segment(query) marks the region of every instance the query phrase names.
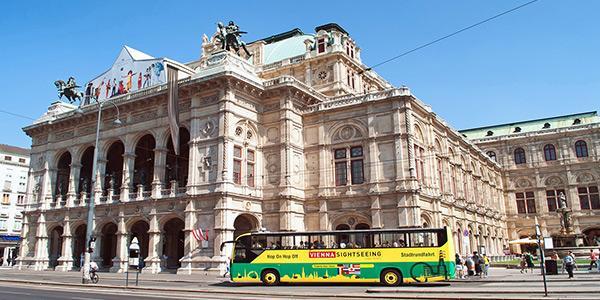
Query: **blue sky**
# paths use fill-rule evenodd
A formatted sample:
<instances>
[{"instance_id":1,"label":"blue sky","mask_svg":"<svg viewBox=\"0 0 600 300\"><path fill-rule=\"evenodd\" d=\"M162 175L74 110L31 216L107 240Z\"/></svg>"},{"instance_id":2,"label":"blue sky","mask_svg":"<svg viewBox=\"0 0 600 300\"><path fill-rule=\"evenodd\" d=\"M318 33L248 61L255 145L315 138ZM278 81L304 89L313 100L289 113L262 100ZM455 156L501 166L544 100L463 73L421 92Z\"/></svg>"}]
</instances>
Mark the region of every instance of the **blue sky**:
<instances>
[{"instance_id":1,"label":"blue sky","mask_svg":"<svg viewBox=\"0 0 600 300\"><path fill-rule=\"evenodd\" d=\"M248 42L297 27L310 34L316 26L331 22L339 23L352 35L362 49L362 62L371 65L528 1L373 1L102 1L0 1L0 54L4 59L4 72L0 72L0 109L35 118L44 113L50 103L57 98L53 81L74 76L82 83L95 77L109 68L124 44L158 57L167 57L183 62L199 59L202 33L213 34L216 21L234 20L248 33L244 38ZM600 67L600 1L564 1L542 0L517 11L379 67L375 70L395 86L407 85L418 98L431 105L437 114L459 129L594 110L599 109ZM31 141L20 129L32 121L0 112L0 142L29 148Z\"/></svg>"}]
</instances>

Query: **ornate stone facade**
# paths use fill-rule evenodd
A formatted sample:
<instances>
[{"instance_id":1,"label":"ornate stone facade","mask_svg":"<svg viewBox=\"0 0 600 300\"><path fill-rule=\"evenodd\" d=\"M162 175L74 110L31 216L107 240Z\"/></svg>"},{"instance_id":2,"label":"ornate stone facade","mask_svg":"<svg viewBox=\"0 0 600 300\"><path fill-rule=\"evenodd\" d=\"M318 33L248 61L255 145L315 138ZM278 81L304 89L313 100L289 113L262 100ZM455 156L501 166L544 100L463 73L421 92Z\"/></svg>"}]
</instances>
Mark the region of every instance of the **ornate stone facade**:
<instances>
[{"instance_id":1,"label":"ornate stone facade","mask_svg":"<svg viewBox=\"0 0 600 300\"><path fill-rule=\"evenodd\" d=\"M77 267L85 238L85 227L87 194L92 187L96 192L95 234L98 238L93 258L111 271L121 272L125 269L126 249L132 237L139 237L145 264L144 271L157 272L170 268L187 273L199 270L223 268L228 252L219 250L220 244L247 230L331 230L347 228L393 228L401 226L448 226L453 229L455 241L464 253L485 245L490 255L500 254L507 243L500 166L443 121L406 88L394 88L360 62L360 49L342 28L334 24L317 27L315 36L295 30L248 44L252 57L247 59L206 46L201 60L188 64L196 73L179 81L182 155L175 155L170 141L166 105L166 84L113 98L126 125L117 128L111 125L116 113L110 105L105 109L100 136L98 173L90 174L96 119L96 104L83 107L83 115L76 114L73 108L40 120L24 129L32 139L32 183L29 189L29 203L24 219L23 235L26 239L22 246L18 265L23 268L70 270ZM198 227L208 231L209 241L202 244L193 238L191 231ZM97 178L95 186L86 186L92 175Z\"/></svg>"},{"instance_id":2,"label":"ornate stone facade","mask_svg":"<svg viewBox=\"0 0 600 300\"><path fill-rule=\"evenodd\" d=\"M562 246L596 246L600 239L600 199L598 193L600 181L600 120L596 112L578 114L478 128L460 131L480 148L503 166L504 195L510 239L516 239L535 235L535 217L537 217L544 236L560 237L560 217L555 208L560 207L559 201L560 193L566 195L567 207L573 210L572 218L574 233L579 236L574 244ZM520 247L514 247L514 252L521 252ZM559 247L561 242L557 239L554 244Z\"/></svg>"}]
</instances>

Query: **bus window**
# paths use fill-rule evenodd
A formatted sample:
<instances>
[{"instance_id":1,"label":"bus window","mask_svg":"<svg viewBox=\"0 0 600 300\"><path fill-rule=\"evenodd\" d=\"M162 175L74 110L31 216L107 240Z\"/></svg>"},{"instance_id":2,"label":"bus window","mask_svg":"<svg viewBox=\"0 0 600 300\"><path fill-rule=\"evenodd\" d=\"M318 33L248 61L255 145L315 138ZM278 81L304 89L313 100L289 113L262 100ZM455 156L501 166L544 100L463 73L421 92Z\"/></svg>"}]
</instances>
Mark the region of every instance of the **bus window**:
<instances>
[{"instance_id":1,"label":"bus window","mask_svg":"<svg viewBox=\"0 0 600 300\"><path fill-rule=\"evenodd\" d=\"M267 236L266 239L266 247L269 249L275 249L279 250L283 248L282 247L281 236Z\"/></svg>"},{"instance_id":2,"label":"bus window","mask_svg":"<svg viewBox=\"0 0 600 300\"><path fill-rule=\"evenodd\" d=\"M415 232L409 234L410 238L410 246L413 247L438 247L437 234L433 232Z\"/></svg>"},{"instance_id":3,"label":"bus window","mask_svg":"<svg viewBox=\"0 0 600 300\"><path fill-rule=\"evenodd\" d=\"M308 249L309 247L309 237L305 235L299 235L297 236L293 236L294 240L294 248L297 249Z\"/></svg>"},{"instance_id":4,"label":"bus window","mask_svg":"<svg viewBox=\"0 0 600 300\"><path fill-rule=\"evenodd\" d=\"M265 249L267 244L267 241L265 236L252 236L252 249Z\"/></svg>"},{"instance_id":5,"label":"bus window","mask_svg":"<svg viewBox=\"0 0 600 300\"><path fill-rule=\"evenodd\" d=\"M379 246L382 247L405 247L407 246L406 239L406 234L404 233L382 233L379 238L379 242L380 242Z\"/></svg>"}]
</instances>

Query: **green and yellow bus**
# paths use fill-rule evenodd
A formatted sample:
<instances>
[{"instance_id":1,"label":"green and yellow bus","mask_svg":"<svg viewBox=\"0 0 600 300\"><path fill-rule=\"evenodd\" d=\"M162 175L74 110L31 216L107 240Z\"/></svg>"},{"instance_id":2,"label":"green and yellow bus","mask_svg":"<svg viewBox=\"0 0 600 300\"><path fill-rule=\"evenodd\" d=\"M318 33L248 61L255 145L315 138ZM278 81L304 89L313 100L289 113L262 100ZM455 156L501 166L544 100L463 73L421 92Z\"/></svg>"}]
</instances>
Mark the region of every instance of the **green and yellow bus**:
<instances>
[{"instance_id":1,"label":"green and yellow bus","mask_svg":"<svg viewBox=\"0 0 600 300\"><path fill-rule=\"evenodd\" d=\"M292 232L256 232L241 234L233 241L222 243L221 248L227 243L233 243L233 254L230 261L230 274L232 282L261 282L266 285L276 285L282 282L357 282L380 283L391 286L409 282L421 282L447 280L455 277L454 249L450 231L446 228L405 228L403 229L380 229Z\"/></svg>"}]
</instances>

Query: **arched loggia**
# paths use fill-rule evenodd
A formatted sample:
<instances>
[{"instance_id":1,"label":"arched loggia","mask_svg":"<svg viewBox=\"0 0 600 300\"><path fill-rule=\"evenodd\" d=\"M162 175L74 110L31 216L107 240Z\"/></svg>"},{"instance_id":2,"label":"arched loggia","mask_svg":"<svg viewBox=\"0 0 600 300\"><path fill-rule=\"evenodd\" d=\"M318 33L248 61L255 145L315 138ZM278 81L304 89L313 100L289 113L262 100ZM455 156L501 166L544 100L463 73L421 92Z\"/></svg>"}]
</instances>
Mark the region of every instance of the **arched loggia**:
<instances>
[{"instance_id":1,"label":"arched loggia","mask_svg":"<svg viewBox=\"0 0 600 300\"><path fill-rule=\"evenodd\" d=\"M120 190L122 181L122 177L124 146L121 141L115 141L109 148L107 152L107 161L105 170L105 174L104 189L111 188L116 191Z\"/></svg>"},{"instance_id":2,"label":"arched loggia","mask_svg":"<svg viewBox=\"0 0 600 300\"><path fill-rule=\"evenodd\" d=\"M153 178L154 172L154 165L155 155L154 151L156 146L155 138L150 134L146 134L140 139L136 145L135 151L134 174L134 186L136 190L139 184L143 185L144 190L150 190Z\"/></svg>"},{"instance_id":3,"label":"arched loggia","mask_svg":"<svg viewBox=\"0 0 600 300\"><path fill-rule=\"evenodd\" d=\"M189 161L189 147L190 135L187 129L181 127L179 130L179 155L176 155L175 153L171 136L169 136L167 144L168 154L167 152L165 175L165 183L167 188L170 188L172 179L178 181L178 186L182 187L187 184Z\"/></svg>"},{"instance_id":4,"label":"arched loggia","mask_svg":"<svg viewBox=\"0 0 600 300\"><path fill-rule=\"evenodd\" d=\"M62 154L59 158L57 166L57 171L56 175L54 199L65 198L69 188L71 160L71 154L67 151Z\"/></svg>"},{"instance_id":5,"label":"arched loggia","mask_svg":"<svg viewBox=\"0 0 600 300\"><path fill-rule=\"evenodd\" d=\"M81 158L81 168L78 188L77 193L79 194L83 192L90 193L91 189L92 173L93 161L94 147L90 145L84 152Z\"/></svg>"}]
</instances>

